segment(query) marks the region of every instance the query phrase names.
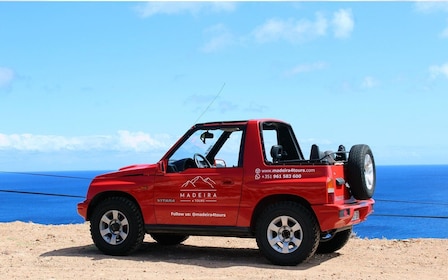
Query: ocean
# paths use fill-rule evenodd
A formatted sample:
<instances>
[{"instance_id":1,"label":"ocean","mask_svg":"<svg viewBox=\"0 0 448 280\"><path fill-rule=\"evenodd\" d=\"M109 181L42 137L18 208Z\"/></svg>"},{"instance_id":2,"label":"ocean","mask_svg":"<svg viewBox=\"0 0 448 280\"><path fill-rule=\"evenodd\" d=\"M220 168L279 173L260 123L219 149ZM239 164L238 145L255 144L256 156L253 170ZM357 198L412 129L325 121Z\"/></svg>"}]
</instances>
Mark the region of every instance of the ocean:
<instances>
[{"instance_id":1,"label":"ocean","mask_svg":"<svg viewBox=\"0 0 448 280\"><path fill-rule=\"evenodd\" d=\"M377 183L374 197L376 201L374 213L364 222L354 227L356 235L363 238L377 238L398 239L421 238L448 238L448 165L426 165L424 166L377 166ZM77 214L76 204L84 199L88 186L92 178L108 171L68 171L24 173L0 172L0 222L22 221L43 224L69 224L84 223L83 219Z\"/></svg>"}]
</instances>

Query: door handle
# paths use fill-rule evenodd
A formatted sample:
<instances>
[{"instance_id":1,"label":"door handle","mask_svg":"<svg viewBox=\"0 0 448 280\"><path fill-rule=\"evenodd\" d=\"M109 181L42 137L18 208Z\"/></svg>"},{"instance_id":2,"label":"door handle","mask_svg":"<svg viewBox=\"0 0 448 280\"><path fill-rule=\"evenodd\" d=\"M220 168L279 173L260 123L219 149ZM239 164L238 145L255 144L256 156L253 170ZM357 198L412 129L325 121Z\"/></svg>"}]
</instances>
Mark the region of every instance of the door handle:
<instances>
[{"instance_id":1,"label":"door handle","mask_svg":"<svg viewBox=\"0 0 448 280\"><path fill-rule=\"evenodd\" d=\"M224 181L223 179L223 185L228 186L232 185L235 183L233 181L229 179L225 179Z\"/></svg>"}]
</instances>

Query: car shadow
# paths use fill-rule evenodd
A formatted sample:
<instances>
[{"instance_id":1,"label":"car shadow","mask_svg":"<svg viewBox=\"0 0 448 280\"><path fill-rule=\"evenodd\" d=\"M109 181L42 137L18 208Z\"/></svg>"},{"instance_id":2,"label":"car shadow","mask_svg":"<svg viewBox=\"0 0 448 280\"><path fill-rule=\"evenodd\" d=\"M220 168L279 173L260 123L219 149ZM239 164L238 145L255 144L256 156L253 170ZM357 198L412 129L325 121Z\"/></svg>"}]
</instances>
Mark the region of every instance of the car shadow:
<instances>
[{"instance_id":1,"label":"car shadow","mask_svg":"<svg viewBox=\"0 0 448 280\"><path fill-rule=\"evenodd\" d=\"M248 266L260 268L267 268L278 269L280 266L273 265L267 260L266 260L258 249L248 248L227 248L203 246L186 245L182 244L173 246L167 246L161 245L155 242L146 242L141 245L139 250L128 256L111 256L101 253L93 244L85 246L71 247L51 251L41 254L41 257L55 257L62 256L90 258L94 261L111 259L120 260L129 260L139 262L145 261L150 262L164 262L210 268L218 268L238 266ZM335 257L339 256L339 252L329 254L316 254L309 260L297 266L287 267L283 268L293 270L305 270L319 265Z\"/></svg>"}]
</instances>

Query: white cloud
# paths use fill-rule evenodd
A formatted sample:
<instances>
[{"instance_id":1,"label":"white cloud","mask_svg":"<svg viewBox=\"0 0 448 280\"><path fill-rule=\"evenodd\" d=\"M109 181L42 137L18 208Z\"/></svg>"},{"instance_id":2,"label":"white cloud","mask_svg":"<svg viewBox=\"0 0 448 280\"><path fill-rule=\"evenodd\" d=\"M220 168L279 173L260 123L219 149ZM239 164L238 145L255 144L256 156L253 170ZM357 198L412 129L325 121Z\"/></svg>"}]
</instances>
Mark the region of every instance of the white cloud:
<instances>
[{"instance_id":1,"label":"white cloud","mask_svg":"<svg viewBox=\"0 0 448 280\"><path fill-rule=\"evenodd\" d=\"M426 14L441 13L448 13L448 1L442 1L438 0L440 1L420 1L416 2L414 6L416 11L422 13ZM447 27L438 35L442 38L448 38L448 27Z\"/></svg>"},{"instance_id":2,"label":"white cloud","mask_svg":"<svg viewBox=\"0 0 448 280\"><path fill-rule=\"evenodd\" d=\"M204 33L211 38L201 47L201 51L208 53L217 51L230 46L247 44L249 42L254 41L260 43L265 43L281 41L285 41L293 44L306 42L317 38L326 36L329 28L333 28L334 37L338 39L343 39L350 36L354 28L354 22L352 13L350 9L341 9L333 13L333 17L330 21L323 13L317 12L312 20L302 18L298 19L292 18L287 19L273 18L267 20L263 23L256 27L248 34L237 36L233 33L227 27L222 24L218 24L206 29Z\"/></svg>"},{"instance_id":3,"label":"white cloud","mask_svg":"<svg viewBox=\"0 0 448 280\"><path fill-rule=\"evenodd\" d=\"M332 22L333 24L334 32L334 36L337 38L346 38L350 36L354 28L354 22L352 13L350 9L340 9L340 10L334 13Z\"/></svg>"},{"instance_id":4,"label":"white cloud","mask_svg":"<svg viewBox=\"0 0 448 280\"><path fill-rule=\"evenodd\" d=\"M274 41L283 40L295 43L296 42L300 42L317 37L324 36L326 33L328 25L327 19L321 13L316 13L314 21L303 19L298 20L294 19L283 20L279 19L270 19L254 30L253 35L257 41L262 43Z\"/></svg>"},{"instance_id":5,"label":"white cloud","mask_svg":"<svg viewBox=\"0 0 448 280\"><path fill-rule=\"evenodd\" d=\"M216 51L224 48L235 43L235 40L233 34L222 24L217 24L205 30L205 33L210 35L211 39L201 48L202 51L208 53Z\"/></svg>"},{"instance_id":6,"label":"white cloud","mask_svg":"<svg viewBox=\"0 0 448 280\"><path fill-rule=\"evenodd\" d=\"M314 20L302 19L289 19L285 20L279 19L270 19L255 29L253 35L257 42L263 43L282 40L294 43L298 43L314 39L320 37L326 36L328 28L332 28L334 33L334 37L338 39L349 38L354 28L354 22L353 15L350 9L341 9L334 13L332 20L327 19L322 13L316 13Z\"/></svg>"},{"instance_id":7,"label":"white cloud","mask_svg":"<svg viewBox=\"0 0 448 280\"><path fill-rule=\"evenodd\" d=\"M159 139L157 139L144 132L131 132L123 130L118 131L118 138L116 138L117 143L116 150L130 150L140 152L152 150L156 149L166 149L170 147L167 144L167 136L158 136Z\"/></svg>"},{"instance_id":8,"label":"white cloud","mask_svg":"<svg viewBox=\"0 0 448 280\"><path fill-rule=\"evenodd\" d=\"M446 63L442 65L433 65L429 67L429 71L432 79L433 78L434 79L441 75L447 78L448 78L448 63Z\"/></svg>"},{"instance_id":9,"label":"white cloud","mask_svg":"<svg viewBox=\"0 0 448 280\"><path fill-rule=\"evenodd\" d=\"M415 4L415 9L419 12L424 13L443 12L448 12L448 2L446 1L417 1Z\"/></svg>"},{"instance_id":10,"label":"white cloud","mask_svg":"<svg viewBox=\"0 0 448 280\"><path fill-rule=\"evenodd\" d=\"M367 89L376 87L379 83L375 78L370 76L365 76L361 84L361 88Z\"/></svg>"},{"instance_id":11,"label":"white cloud","mask_svg":"<svg viewBox=\"0 0 448 280\"><path fill-rule=\"evenodd\" d=\"M323 62L315 62L317 63L307 64L301 64L296 66L289 70L285 72L285 76L293 76L298 74L316 71L324 69L327 67L327 64Z\"/></svg>"},{"instance_id":12,"label":"white cloud","mask_svg":"<svg viewBox=\"0 0 448 280\"><path fill-rule=\"evenodd\" d=\"M136 9L137 12L140 16L145 18L160 14L166 15L170 15L189 14L196 15L200 13L208 12L212 12L216 13L221 12L231 12L236 8L236 4L232 2L176 2L149 2L137 6Z\"/></svg>"},{"instance_id":13,"label":"white cloud","mask_svg":"<svg viewBox=\"0 0 448 280\"><path fill-rule=\"evenodd\" d=\"M39 152L72 151L128 151L143 152L162 149L166 150L173 142L169 136L165 135L158 135L154 137L144 132L131 132L123 130L114 135L102 135L86 136L70 137L54 135L15 134L0 134L0 150L34 151Z\"/></svg>"},{"instance_id":14,"label":"white cloud","mask_svg":"<svg viewBox=\"0 0 448 280\"><path fill-rule=\"evenodd\" d=\"M8 68L0 67L0 88L9 86L13 80L15 76L15 75L14 71Z\"/></svg>"},{"instance_id":15,"label":"white cloud","mask_svg":"<svg viewBox=\"0 0 448 280\"><path fill-rule=\"evenodd\" d=\"M236 3L234 2L229 2L219 1L217 2L209 2L208 5L210 6L210 10L214 12L233 12L236 8Z\"/></svg>"}]
</instances>

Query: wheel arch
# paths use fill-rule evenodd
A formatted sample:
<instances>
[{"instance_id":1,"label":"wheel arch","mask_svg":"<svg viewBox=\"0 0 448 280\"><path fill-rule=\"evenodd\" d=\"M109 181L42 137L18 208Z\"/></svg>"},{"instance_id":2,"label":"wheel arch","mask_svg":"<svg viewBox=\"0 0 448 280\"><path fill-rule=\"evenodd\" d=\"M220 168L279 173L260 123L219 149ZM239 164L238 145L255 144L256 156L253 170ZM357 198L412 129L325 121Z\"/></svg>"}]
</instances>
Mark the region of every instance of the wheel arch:
<instances>
[{"instance_id":1,"label":"wheel arch","mask_svg":"<svg viewBox=\"0 0 448 280\"><path fill-rule=\"evenodd\" d=\"M262 213L265 208L272 204L276 203L280 201L290 201L295 202L302 205L308 209L313 215L317 222L317 218L311 206L306 199L302 198L303 197L293 195L285 194L278 194L274 195L268 196L259 201L254 210L252 214L251 221L251 225L250 225L252 233L255 233L256 229L256 224L258 220L258 218Z\"/></svg>"},{"instance_id":2,"label":"wheel arch","mask_svg":"<svg viewBox=\"0 0 448 280\"><path fill-rule=\"evenodd\" d=\"M110 197L123 197L128 199L134 203L137 207L141 214L143 215L142 210L136 198L130 194L126 192L118 191L107 191L98 194L93 198L89 204L87 212L86 220L90 222L91 216L93 211L100 202Z\"/></svg>"}]
</instances>

